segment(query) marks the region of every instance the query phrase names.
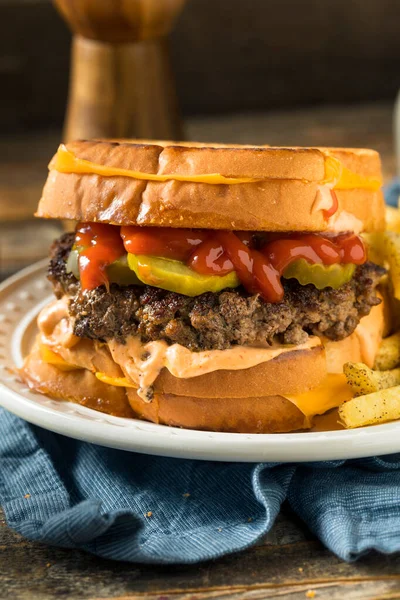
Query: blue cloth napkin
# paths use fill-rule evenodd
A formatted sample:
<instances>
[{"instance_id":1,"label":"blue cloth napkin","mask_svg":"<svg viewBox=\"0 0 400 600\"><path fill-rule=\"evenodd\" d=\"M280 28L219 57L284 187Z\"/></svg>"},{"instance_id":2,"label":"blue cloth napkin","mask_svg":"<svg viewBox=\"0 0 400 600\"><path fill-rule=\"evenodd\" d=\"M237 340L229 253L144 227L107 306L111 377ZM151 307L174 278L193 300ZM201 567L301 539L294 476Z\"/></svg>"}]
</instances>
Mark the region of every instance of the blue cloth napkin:
<instances>
[{"instance_id":1,"label":"blue cloth napkin","mask_svg":"<svg viewBox=\"0 0 400 600\"><path fill-rule=\"evenodd\" d=\"M63 437L35 427L0 409L0 499L9 525L26 538L66 548L80 548L102 557L140 563L166 564L199 562L243 549L253 544L271 529L283 501L287 499L293 509L326 546L341 558L350 561L372 549L387 553L400 550L400 454L379 458L294 465L222 463L155 457L108 449Z\"/></svg>"},{"instance_id":2,"label":"blue cloth napkin","mask_svg":"<svg viewBox=\"0 0 400 600\"><path fill-rule=\"evenodd\" d=\"M385 195L385 200L388 205L397 207L400 195L400 178L394 178L390 183L383 187L384 197Z\"/></svg>"},{"instance_id":3,"label":"blue cloth napkin","mask_svg":"<svg viewBox=\"0 0 400 600\"><path fill-rule=\"evenodd\" d=\"M35 427L0 409L0 499L8 524L26 538L66 548L79 548L106 558L152 564L195 563L241 550L252 545L270 530L285 499L314 534L333 552L348 562L373 549L386 553L400 551L400 454L360 460L320 462L297 465L219 463L155 457L108 449L63 437ZM395 180L384 190L387 203L396 206L400 190L400 180Z\"/></svg>"}]
</instances>

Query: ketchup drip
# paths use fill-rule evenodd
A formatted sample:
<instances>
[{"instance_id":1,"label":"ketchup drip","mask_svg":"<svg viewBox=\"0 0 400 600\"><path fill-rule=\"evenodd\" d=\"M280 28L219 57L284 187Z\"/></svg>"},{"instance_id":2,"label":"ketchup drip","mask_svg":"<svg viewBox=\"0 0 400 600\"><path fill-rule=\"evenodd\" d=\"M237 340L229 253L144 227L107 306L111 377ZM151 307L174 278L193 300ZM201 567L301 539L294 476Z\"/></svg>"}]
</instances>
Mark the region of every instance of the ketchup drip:
<instances>
[{"instance_id":1,"label":"ketchup drip","mask_svg":"<svg viewBox=\"0 0 400 600\"><path fill-rule=\"evenodd\" d=\"M128 252L156 255L183 261L195 271L201 274L223 276L235 270L241 282L248 292L260 294L268 302L278 302L283 299L284 291L281 280L284 271L293 261L304 259L312 264L316 263L330 265L337 263L345 263L362 264L367 259L364 244L358 236L351 234L343 234L333 237L321 234L265 234L270 241L257 242L257 236L250 232L205 231L203 230L123 227L121 231L125 247Z\"/></svg>"},{"instance_id":2,"label":"ketchup drip","mask_svg":"<svg viewBox=\"0 0 400 600\"><path fill-rule=\"evenodd\" d=\"M139 227L135 226L119 227L109 225L84 223L78 226L75 243L77 247L83 247L79 259L81 282L83 289L92 289L103 284L108 285L105 268L126 252L137 254L158 256L183 261L195 271L201 274L223 276L235 270L242 284L249 293L259 293L265 301L274 303L282 300L284 293L281 278L286 268L294 261L303 259L312 264L318 263L326 265L351 263L362 264L366 261L366 250L360 237L350 233L334 236L313 233L257 234L250 232L239 232Z\"/></svg>"},{"instance_id":3,"label":"ketchup drip","mask_svg":"<svg viewBox=\"0 0 400 600\"><path fill-rule=\"evenodd\" d=\"M211 272L220 276L226 275L234 270L234 266L224 249L223 245L216 236L208 234L209 236L190 256L187 261L188 266L189 266L198 273L207 275Z\"/></svg>"},{"instance_id":4,"label":"ketchup drip","mask_svg":"<svg viewBox=\"0 0 400 600\"><path fill-rule=\"evenodd\" d=\"M332 190L331 189L332 204L331 208L328 209L323 211L324 217L327 220L337 212L338 208L339 205L338 200L336 193Z\"/></svg>"},{"instance_id":5,"label":"ketchup drip","mask_svg":"<svg viewBox=\"0 0 400 600\"><path fill-rule=\"evenodd\" d=\"M190 256L194 249L204 242L209 236L208 232L201 230L179 229L174 229L158 227L146 228L135 226L124 226L120 228L120 232L126 251L134 254L160 256L177 260L186 260Z\"/></svg>"},{"instance_id":6,"label":"ketchup drip","mask_svg":"<svg viewBox=\"0 0 400 600\"><path fill-rule=\"evenodd\" d=\"M79 270L82 289L90 290L104 284L108 288L109 282L105 270L110 264L125 254L124 246L120 234L119 227L97 223L82 223L76 228L75 245L78 249L82 249L79 253Z\"/></svg>"}]
</instances>

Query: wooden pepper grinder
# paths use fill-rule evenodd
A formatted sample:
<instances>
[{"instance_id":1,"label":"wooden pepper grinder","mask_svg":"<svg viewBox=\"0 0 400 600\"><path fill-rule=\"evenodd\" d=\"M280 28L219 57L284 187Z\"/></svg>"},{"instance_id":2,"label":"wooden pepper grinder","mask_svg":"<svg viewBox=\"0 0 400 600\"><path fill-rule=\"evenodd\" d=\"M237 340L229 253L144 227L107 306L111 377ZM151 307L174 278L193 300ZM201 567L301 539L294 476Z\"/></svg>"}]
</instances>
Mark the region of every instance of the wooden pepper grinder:
<instances>
[{"instance_id":1,"label":"wooden pepper grinder","mask_svg":"<svg viewBox=\"0 0 400 600\"><path fill-rule=\"evenodd\" d=\"M177 108L175 90L169 58L166 38L186 0L54 0L57 7L73 31L72 60L68 104L64 132L64 140L96 138L129 138L182 139L181 129Z\"/></svg>"}]
</instances>

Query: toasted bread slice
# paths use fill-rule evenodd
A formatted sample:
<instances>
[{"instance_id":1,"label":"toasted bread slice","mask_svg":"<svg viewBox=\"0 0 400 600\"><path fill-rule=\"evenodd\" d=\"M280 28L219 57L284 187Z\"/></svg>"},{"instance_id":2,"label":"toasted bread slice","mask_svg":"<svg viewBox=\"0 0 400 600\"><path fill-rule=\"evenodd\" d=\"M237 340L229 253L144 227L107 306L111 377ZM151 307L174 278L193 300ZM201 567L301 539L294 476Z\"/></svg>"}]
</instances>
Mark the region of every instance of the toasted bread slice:
<instances>
[{"instance_id":1,"label":"toasted bread slice","mask_svg":"<svg viewBox=\"0 0 400 600\"><path fill-rule=\"evenodd\" d=\"M380 155L373 150L359 149L312 148L277 148L265 146L238 146L215 144L156 142L139 140L135 142L91 141L80 141L67 144L66 151L78 162L83 160L78 173L74 166L62 171L53 159L49 175L36 215L42 217L104 222L120 225L136 224L145 226L192 227L218 229L280 231L300 230L305 231L344 230L375 231L384 229L384 206L382 194L375 184L381 177ZM327 173L327 162L330 158L347 170L350 180L335 190L340 206L331 219L326 217L324 203L319 200L322 192L329 193L336 183ZM214 183L207 176L218 174Z\"/></svg>"}]
</instances>

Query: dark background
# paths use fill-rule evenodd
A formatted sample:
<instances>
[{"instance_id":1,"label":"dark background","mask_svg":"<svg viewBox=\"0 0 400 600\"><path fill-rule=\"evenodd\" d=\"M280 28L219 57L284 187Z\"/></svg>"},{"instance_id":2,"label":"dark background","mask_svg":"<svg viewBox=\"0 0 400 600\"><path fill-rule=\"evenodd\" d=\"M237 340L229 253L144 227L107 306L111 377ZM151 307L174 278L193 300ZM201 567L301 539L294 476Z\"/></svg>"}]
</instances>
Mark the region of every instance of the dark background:
<instances>
[{"instance_id":1,"label":"dark background","mask_svg":"<svg viewBox=\"0 0 400 600\"><path fill-rule=\"evenodd\" d=\"M189 0L171 36L171 52L181 111L186 116L294 107L319 104L353 103L394 98L400 84L400 1L395 0ZM71 34L49 0L0 0L0 133L61 126L66 102Z\"/></svg>"}]
</instances>

